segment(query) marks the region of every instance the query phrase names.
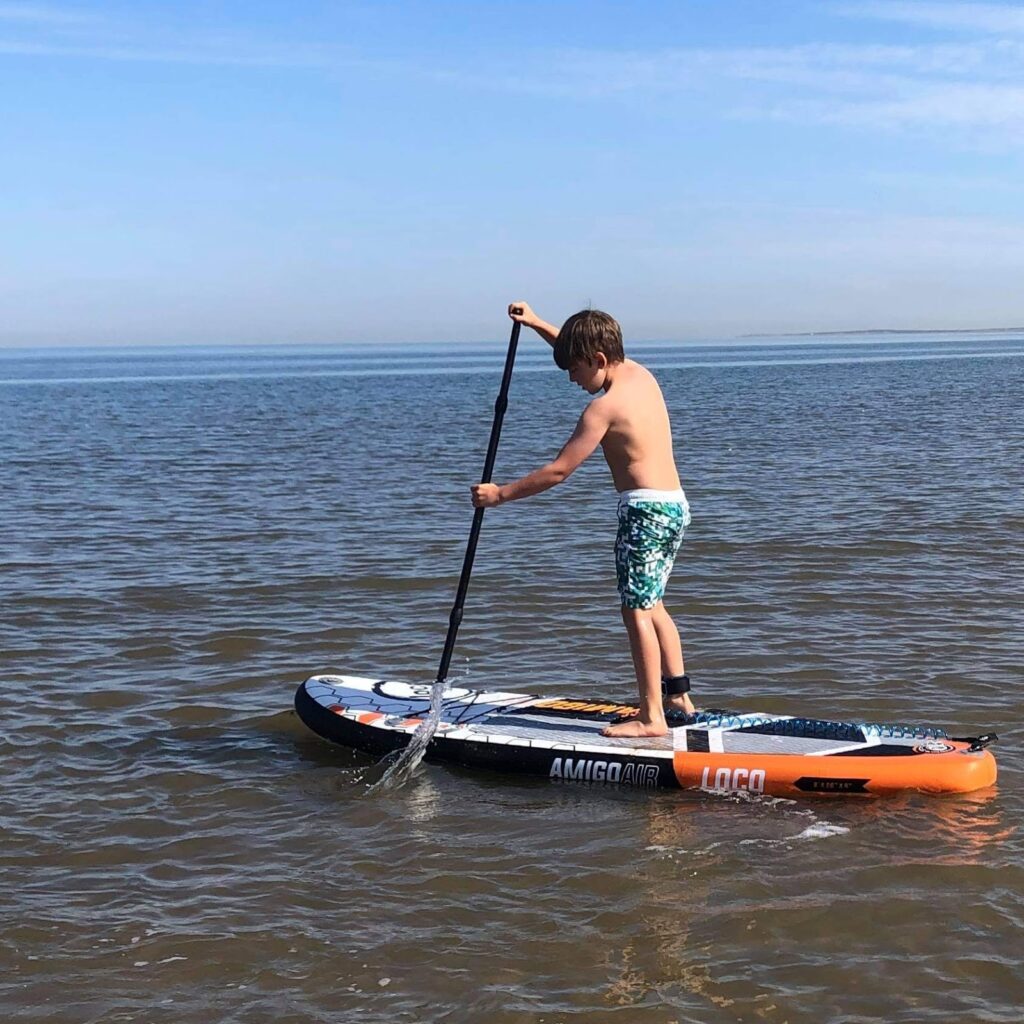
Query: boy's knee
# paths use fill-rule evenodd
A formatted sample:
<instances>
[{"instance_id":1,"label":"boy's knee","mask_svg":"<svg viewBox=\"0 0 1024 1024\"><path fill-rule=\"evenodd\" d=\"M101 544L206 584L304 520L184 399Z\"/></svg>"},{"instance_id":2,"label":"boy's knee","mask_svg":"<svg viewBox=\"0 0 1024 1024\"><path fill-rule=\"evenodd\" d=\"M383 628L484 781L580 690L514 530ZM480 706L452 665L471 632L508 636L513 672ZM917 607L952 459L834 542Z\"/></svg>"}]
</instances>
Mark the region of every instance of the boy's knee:
<instances>
[{"instance_id":1,"label":"boy's knee","mask_svg":"<svg viewBox=\"0 0 1024 1024\"><path fill-rule=\"evenodd\" d=\"M638 626L645 622L652 622L656 610L652 608L632 608L626 605L621 605L621 611L622 617L627 626L634 625Z\"/></svg>"}]
</instances>

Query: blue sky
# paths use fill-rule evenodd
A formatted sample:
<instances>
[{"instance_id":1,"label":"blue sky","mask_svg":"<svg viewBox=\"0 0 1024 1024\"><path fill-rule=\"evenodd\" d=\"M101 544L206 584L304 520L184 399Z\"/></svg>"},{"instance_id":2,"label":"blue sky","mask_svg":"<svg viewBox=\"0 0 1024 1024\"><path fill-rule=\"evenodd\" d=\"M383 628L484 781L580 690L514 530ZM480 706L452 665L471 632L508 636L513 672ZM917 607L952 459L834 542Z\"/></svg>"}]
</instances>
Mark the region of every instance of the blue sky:
<instances>
[{"instance_id":1,"label":"blue sky","mask_svg":"<svg viewBox=\"0 0 1024 1024\"><path fill-rule=\"evenodd\" d=\"M1024 3L738 0L656 2L6 3L0 0L0 345L477 340L501 334L504 304L524 297L552 321L590 304L618 315L629 337L648 339L720 338L742 333L869 328L960 328L1024 324Z\"/></svg>"}]
</instances>

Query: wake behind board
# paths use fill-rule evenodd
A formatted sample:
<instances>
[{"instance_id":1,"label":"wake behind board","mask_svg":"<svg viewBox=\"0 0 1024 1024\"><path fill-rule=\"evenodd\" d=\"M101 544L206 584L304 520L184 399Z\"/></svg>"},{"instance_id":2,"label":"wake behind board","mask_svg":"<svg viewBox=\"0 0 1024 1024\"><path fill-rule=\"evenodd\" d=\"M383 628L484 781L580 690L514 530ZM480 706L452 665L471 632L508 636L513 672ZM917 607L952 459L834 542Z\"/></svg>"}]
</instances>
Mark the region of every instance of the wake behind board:
<instances>
[{"instance_id":1,"label":"wake behind board","mask_svg":"<svg viewBox=\"0 0 1024 1024\"><path fill-rule=\"evenodd\" d=\"M599 731L618 714L636 712L635 705L584 698L565 698L453 688L446 691L439 724L426 758L476 768L603 786L761 793L792 798L812 794L888 794L915 790L933 793L967 792L993 785L997 772L995 760L986 747L994 735L954 740L938 729L825 721L764 714L703 710L662 738L603 738ZM294 703L305 725L327 740L379 755L405 746L429 709L431 686L349 676L316 675L299 686Z\"/></svg>"}]
</instances>

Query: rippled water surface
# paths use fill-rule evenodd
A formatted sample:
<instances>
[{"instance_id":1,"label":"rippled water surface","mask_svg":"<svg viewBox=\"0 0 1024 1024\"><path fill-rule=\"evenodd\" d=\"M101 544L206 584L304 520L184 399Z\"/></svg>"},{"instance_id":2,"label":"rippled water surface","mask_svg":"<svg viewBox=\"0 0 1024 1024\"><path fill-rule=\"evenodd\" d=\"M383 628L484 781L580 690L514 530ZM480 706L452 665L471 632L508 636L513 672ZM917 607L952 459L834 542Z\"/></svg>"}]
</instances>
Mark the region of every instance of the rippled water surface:
<instances>
[{"instance_id":1,"label":"rippled water surface","mask_svg":"<svg viewBox=\"0 0 1024 1024\"><path fill-rule=\"evenodd\" d=\"M366 796L372 761L310 735L290 710L295 685L316 670L433 680L471 518L467 487L480 471L505 349L501 336L489 348L0 352L0 543L2 578L0 1009L5 1017L35 1021L698 1022L1019 1022L1024 1001L1024 854L1019 756L1024 615L1024 335L827 339L634 350L660 377L672 412L678 459L694 515L666 601L681 627L698 702L775 712L925 722L962 734L997 730L998 788L964 797L802 802L592 789L427 765L397 793ZM613 583L614 492L598 455L553 493L488 513L452 674L469 685L629 698L634 686ZM525 335L496 473L503 480L548 460L571 430L584 400Z\"/></svg>"}]
</instances>

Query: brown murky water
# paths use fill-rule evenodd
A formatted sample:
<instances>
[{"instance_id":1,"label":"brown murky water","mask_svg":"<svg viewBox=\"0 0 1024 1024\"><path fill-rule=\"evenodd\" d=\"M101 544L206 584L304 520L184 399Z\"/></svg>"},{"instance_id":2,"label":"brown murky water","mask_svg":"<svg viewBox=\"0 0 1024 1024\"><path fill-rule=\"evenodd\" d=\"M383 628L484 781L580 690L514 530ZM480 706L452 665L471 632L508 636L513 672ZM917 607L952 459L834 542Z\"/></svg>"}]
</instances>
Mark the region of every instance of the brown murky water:
<instances>
[{"instance_id":1,"label":"brown murky water","mask_svg":"<svg viewBox=\"0 0 1024 1024\"><path fill-rule=\"evenodd\" d=\"M504 349L457 350L0 354L0 549L3 559L0 1012L28 1021L702 1022L1019 1022L1024 1001L1024 848L1019 827L1024 799L1019 759L1024 637L1024 339L1008 337L636 351L657 370L673 411L680 465L694 514L667 601L682 626L699 701L778 712L915 721L1000 734L998 788L961 798L802 802L597 790L427 766L397 794L367 797L370 760L311 736L289 710L295 685L316 669L433 679L471 515L466 489L480 469ZM471 685L628 697L633 684L613 586L614 493L597 459L554 493L488 514L453 672ZM514 386L497 476L522 473L550 456L571 428L582 402L540 352L526 348Z\"/></svg>"}]
</instances>

